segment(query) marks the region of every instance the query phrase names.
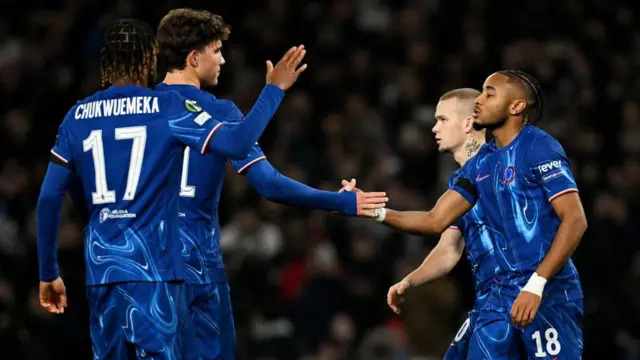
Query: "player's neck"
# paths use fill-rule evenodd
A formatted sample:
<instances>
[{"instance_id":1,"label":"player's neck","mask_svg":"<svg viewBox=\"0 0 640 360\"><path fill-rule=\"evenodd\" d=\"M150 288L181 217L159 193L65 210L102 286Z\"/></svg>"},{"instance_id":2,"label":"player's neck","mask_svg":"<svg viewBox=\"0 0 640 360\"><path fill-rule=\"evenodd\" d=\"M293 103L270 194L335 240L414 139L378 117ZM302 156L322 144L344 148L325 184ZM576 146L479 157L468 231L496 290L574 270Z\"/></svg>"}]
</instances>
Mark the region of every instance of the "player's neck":
<instances>
[{"instance_id":1,"label":"player's neck","mask_svg":"<svg viewBox=\"0 0 640 360\"><path fill-rule=\"evenodd\" d=\"M496 141L498 148L502 148L509 145L518 135L523 128L525 124L518 118L511 118L505 122L502 126L493 130L492 133Z\"/></svg>"},{"instance_id":2,"label":"player's neck","mask_svg":"<svg viewBox=\"0 0 640 360\"><path fill-rule=\"evenodd\" d=\"M200 88L201 84L199 79L194 71L193 71L187 67L183 70L174 70L167 73L163 81L166 85L191 85Z\"/></svg>"},{"instance_id":3,"label":"player's neck","mask_svg":"<svg viewBox=\"0 0 640 360\"><path fill-rule=\"evenodd\" d=\"M143 86L143 85L133 81L121 79L116 79L118 80L113 81L111 85L112 86L132 86L130 85L137 86Z\"/></svg>"},{"instance_id":4,"label":"player's neck","mask_svg":"<svg viewBox=\"0 0 640 360\"><path fill-rule=\"evenodd\" d=\"M461 146L453 153L455 161L462 167L470 158L476 155L480 148L485 142L485 139L480 139L474 136L469 136L466 142Z\"/></svg>"}]
</instances>

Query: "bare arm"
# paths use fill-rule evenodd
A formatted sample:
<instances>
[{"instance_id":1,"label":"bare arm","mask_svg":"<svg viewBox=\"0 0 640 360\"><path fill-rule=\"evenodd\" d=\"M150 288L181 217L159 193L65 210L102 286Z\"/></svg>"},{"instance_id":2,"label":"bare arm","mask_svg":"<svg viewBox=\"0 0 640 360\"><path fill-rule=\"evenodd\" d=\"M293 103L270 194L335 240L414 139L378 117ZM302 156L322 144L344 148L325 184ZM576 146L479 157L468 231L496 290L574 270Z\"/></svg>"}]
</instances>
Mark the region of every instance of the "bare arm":
<instances>
[{"instance_id":1,"label":"bare arm","mask_svg":"<svg viewBox=\"0 0 640 360\"><path fill-rule=\"evenodd\" d=\"M429 211L396 211L388 209L383 223L395 229L405 232L423 234L441 234L459 218L472 209L473 205L457 192L452 190L448 190L442 195L433 208Z\"/></svg>"},{"instance_id":2,"label":"bare arm","mask_svg":"<svg viewBox=\"0 0 640 360\"><path fill-rule=\"evenodd\" d=\"M552 205L556 213L561 219L561 223L549 251L536 271L538 275L546 279L553 277L567 262L577 247L583 235L587 228L587 221L581 201L577 192L572 192L558 197L552 201Z\"/></svg>"},{"instance_id":3,"label":"bare arm","mask_svg":"<svg viewBox=\"0 0 640 360\"><path fill-rule=\"evenodd\" d=\"M464 247L464 240L460 231L453 228L449 228L443 233L437 245L430 253L419 267L409 274L404 279L412 288L437 279L448 274L459 261L462 255Z\"/></svg>"}]
</instances>

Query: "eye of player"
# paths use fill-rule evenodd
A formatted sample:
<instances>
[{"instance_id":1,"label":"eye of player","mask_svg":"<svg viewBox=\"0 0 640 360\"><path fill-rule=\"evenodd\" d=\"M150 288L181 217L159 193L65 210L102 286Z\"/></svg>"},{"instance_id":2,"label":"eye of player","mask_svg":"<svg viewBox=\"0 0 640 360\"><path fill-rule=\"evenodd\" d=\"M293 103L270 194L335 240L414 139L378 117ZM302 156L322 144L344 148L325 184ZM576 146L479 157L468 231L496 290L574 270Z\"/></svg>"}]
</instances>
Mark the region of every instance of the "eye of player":
<instances>
[{"instance_id":1,"label":"eye of player","mask_svg":"<svg viewBox=\"0 0 640 360\"><path fill-rule=\"evenodd\" d=\"M485 86L484 91L485 95L488 97L490 97L496 95L496 89L492 86Z\"/></svg>"}]
</instances>

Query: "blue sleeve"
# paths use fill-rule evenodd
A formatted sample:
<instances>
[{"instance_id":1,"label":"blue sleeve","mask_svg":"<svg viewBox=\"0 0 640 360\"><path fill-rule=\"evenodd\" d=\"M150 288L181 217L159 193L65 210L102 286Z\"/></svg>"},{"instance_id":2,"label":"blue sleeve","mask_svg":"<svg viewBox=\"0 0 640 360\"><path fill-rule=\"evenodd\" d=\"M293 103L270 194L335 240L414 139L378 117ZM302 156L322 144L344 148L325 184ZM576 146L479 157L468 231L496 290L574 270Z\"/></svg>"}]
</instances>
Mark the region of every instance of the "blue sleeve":
<instances>
[{"instance_id":1,"label":"blue sleeve","mask_svg":"<svg viewBox=\"0 0 640 360\"><path fill-rule=\"evenodd\" d=\"M264 131L280 104L284 96L284 92L275 85L266 85L255 104L244 120L232 127L225 126L221 121L209 121L212 116L197 105L192 109L200 112L195 118L185 118L184 113L176 118L180 121L172 127L177 127L183 132L187 128L189 133L193 133L198 143L185 143L190 146L197 149L203 154L208 150L220 153L234 160L245 159ZM183 100L189 103L193 105L193 101ZM197 127L191 123L197 123Z\"/></svg>"},{"instance_id":2,"label":"blue sleeve","mask_svg":"<svg viewBox=\"0 0 640 360\"><path fill-rule=\"evenodd\" d=\"M77 210L83 225L87 225L89 219L88 208L82 183L81 179L77 174L73 174L69 183L68 188L68 192Z\"/></svg>"},{"instance_id":3,"label":"blue sleeve","mask_svg":"<svg viewBox=\"0 0 640 360\"><path fill-rule=\"evenodd\" d=\"M462 169L459 170L454 172L451 176L448 182L448 188L452 190L455 184L460 175ZM460 217L449 227L454 229L462 231L463 226L464 222L462 217Z\"/></svg>"},{"instance_id":4,"label":"blue sleeve","mask_svg":"<svg viewBox=\"0 0 640 360\"><path fill-rule=\"evenodd\" d=\"M67 186L72 176L72 172L68 168L52 162L49 166L43 182L38 200L36 213L39 274L41 281L51 281L59 277L57 255L57 246L61 215L62 203Z\"/></svg>"},{"instance_id":5,"label":"blue sleeve","mask_svg":"<svg viewBox=\"0 0 640 360\"><path fill-rule=\"evenodd\" d=\"M463 224L462 218L459 218L458 220L451 225L450 226L449 228L457 230L461 232L463 232L463 228L464 222Z\"/></svg>"},{"instance_id":6,"label":"blue sleeve","mask_svg":"<svg viewBox=\"0 0 640 360\"><path fill-rule=\"evenodd\" d=\"M203 154L205 153L210 139L213 134L222 124L222 122L213 118L208 112L203 110L195 101L185 99L175 91L165 92L169 105L167 109L169 127L172 134L176 139L188 146L199 151Z\"/></svg>"},{"instance_id":7,"label":"blue sleeve","mask_svg":"<svg viewBox=\"0 0 640 360\"><path fill-rule=\"evenodd\" d=\"M450 189L457 192L461 195L471 204L475 204L478 198L478 193L476 185L475 175L476 161L477 155L469 160L460 170L460 175Z\"/></svg>"},{"instance_id":8,"label":"blue sleeve","mask_svg":"<svg viewBox=\"0 0 640 360\"><path fill-rule=\"evenodd\" d=\"M244 174L249 167L258 162L266 159L266 157L258 143L255 143L247 156L241 160L231 160L232 165L238 174ZM241 110L232 102L229 100L224 122L225 126L236 126L243 120L244 116Z\"/></svg>"},{"instance_id":9,"label":"blue sleeve","mask_svg":"<svg viewBox=\"0 0 640 360\"><path fill-rule=\"evenodd\" d=\"M356 194L352 192L332 192L315 189L287 177L278 172L268 161L261 161L253 166L249 167L246 173L246 177L249 183L257 190L259 194L267 199L272 201L289 205L301 206L330 211L336 211L346 215L356 215L357 211L356 198Z\"/></svg>"},{"instance_id":10,"label":"blue sleeve","mask_svg":"<svg viewBox=\"0 0 640 360\"><path fill-rule=\"evenodd\" d=\"M571 192L577 192L578 190L574 177L571 170L571 165L562 147L558 141L550 136L542 136L535 139L530 150L527 154L529 157L529 167L535 182L542 186L546 199L550 202L559 196Z\"/></svg>"},{"instance_id":11,"label":"blue sleeve","mask_svg":"<svg viewBox=\"0 0 640 360\"><path fill-rule=\"evenodd\" d=\"M231 162L234 168L238 174L242 174L246 172L248 168L258 162L267 159L262 150L256 142L246 158L242 160L232 160Z\"/></svg>"},{"instance_id":12,"label":"blue sleeve","mask_svg":"<svg viewBox=\"0 0 640 360\"><path fill-rule=\"evenodd\" d=\"M70 146L69 139L70 135L67 128L67 122L63 121L61 125L59 126L58 133L54 147L50 151L52 161L73 170L74 167L71 148Z\"/></svg>"}]
</instances>

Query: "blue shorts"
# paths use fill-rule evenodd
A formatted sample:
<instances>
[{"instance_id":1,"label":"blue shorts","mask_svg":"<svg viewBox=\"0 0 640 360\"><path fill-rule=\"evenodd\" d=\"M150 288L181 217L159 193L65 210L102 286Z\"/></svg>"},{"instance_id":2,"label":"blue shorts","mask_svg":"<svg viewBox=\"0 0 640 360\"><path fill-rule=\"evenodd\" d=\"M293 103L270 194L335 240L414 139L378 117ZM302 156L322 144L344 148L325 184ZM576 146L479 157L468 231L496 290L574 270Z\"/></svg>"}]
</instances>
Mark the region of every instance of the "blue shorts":
<instances>
[{"instance_id":1,"label":"blue shorts","mask_svg":"<svg viewBox=\"0 0 640 360\"><path fill-rule=\"evenodd\" d=\"M471 310L468 314L467 318L458 331L443 358L443 360L465 360L467 357L469 346L469 342L473 334L479 313L477 310Z\"/></svg>"},{"instance_id":2,"label":"blue shorts","mask_svg":"<svg viewBox=\"0 0 640 360\"><path fill-rule=\"evenodd\" d=\"M510 309L484 309L479 312L475 326L475 330L469 343L468 359L485 358L491 360L543 359L554 360L561 360L565 359L578 360L582 358L583 345L581 324L583 313L582 300L560 304L556 304L540 308L532 324L524 329L518 328L511 322Z\"/></svg>"},{"instance_id":3,"label":"blue shorts","mask_svg":"<svg viewBox=\"0 0 640 360\"><path fill-rule=\"evenodd\" d=\"M537 359L562 360L566 359L577 360L582 359L583 345L582 323L583 313L583 301L581 299L576 301L548 306L538 312L532 324L520 331L526 354L531 359Z\"/></svg>"},{"instance_id":4,"label":"blue shorts","mask_svg":"<svg viewBox=\"0 0 640 360\"><path fill-rule=\"evenodd\" d=\"M90 330L94 359L184 359L183 353L184 349L183 343L184 333L188 328L185 323L189 320L183 282L127 282L121 283L91 286L86 289L90 313Z\"/></svg>"},{"instance_id":5,"label":"blue shorts","mask_svg":"<svg viewBox=\"0 0 640 360\"><path fill-rule=\"evenodd\" d=\"M469 341L467 359L474 359L501 360L516 360L527 359L520 342L520 335L517 328L512 324L509 312L504 309L495 310L491 308L484 308L479 311L477 316L474 330Z\"/></svg>"},{"instance_id":6,"label":"blue shorts","mask_svg":"<svg viewBox=\"0 0 640 360\"><path fill-rule=\"evenodd\" d=\"M208 360L231 360L235 359L235 350L236 340L234 322L229 285L225 283L215 284L186 284L187 301L191 317L190 322L190 338L187 346L189 359Z\"/></svg>"}]
</instances>

